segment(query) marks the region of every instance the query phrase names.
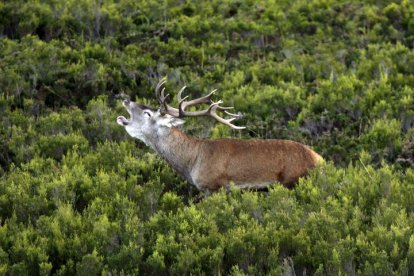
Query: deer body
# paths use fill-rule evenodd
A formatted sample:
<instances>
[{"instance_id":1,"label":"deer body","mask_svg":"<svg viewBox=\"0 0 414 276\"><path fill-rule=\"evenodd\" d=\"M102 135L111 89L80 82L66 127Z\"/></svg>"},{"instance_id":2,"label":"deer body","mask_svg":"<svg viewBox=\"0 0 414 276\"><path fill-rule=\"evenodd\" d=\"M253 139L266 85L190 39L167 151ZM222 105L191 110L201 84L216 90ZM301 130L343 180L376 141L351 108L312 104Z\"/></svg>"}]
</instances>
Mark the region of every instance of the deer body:
<instances>
[{"instance_id":1,"label":"deer body","mask_svg":"<svg viewBox=\"0 0 414 276\"><path fill-rule=\"evenodd\" d=\"M191 138L176 128L171 128L153 145L150 146L161 156L178 172L189 182L196 186L201 191L214 191L231 183L241 188L262 188L278 181L288 187L295 183L299 177L305 175L309 169L315 167L322 158L316 153L304 145L289 140L251 140L229 139L207 140Z\"/></svg>"},{"instance_id":2,"label":"deer body","mask_svg":"<svg viewBox=\"0 0 414 276\"><path fill-rule=\"evenodd\" d=\"M165 113L161 109L157 110L125 100L123 104L131 115L130 121L122 116L118 117L117 122L125 127L126 131L132 136L141 140L153 149L170 164L170 166L201 191L208 192L215 191L232 183L241 188L261 188L278 181L287 187L292 187L299 177L303 176L323 160L321 156L303 144L287 140L251 140L229 139L206 140L189 137L176 127L184 122L177 118L186 111L174 109L164 103L166 97L161 96L160 104L164 104L164 109L171 112ZM232 119L224 119L215 114L215 109L226 110L213 102L209 109L201 111L187 112L191 116L205 115L213 112L216 119L234 128L241 128L231 124ZM197 99L186 103L192 105L198 104ZM201 102L206 104L209 98L203 97ZM184 100L180 100L180 108ZM213 111L211 107L216 104ZM156 89L160 89L160 83Z\"/></svg>"}]
</instances>

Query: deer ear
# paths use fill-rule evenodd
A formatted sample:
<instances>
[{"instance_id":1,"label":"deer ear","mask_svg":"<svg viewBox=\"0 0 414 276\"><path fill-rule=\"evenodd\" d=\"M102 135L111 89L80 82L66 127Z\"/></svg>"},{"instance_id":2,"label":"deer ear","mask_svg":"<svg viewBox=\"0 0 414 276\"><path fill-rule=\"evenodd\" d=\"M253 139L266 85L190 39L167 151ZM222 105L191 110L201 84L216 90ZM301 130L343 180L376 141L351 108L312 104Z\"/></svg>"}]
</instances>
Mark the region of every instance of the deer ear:
<instances>
[{"instance_id":1,"label":"deer ear","mask_svg":"<svg viewBox=\"0 0 414 276\"><path fill-rule=\"evenodd\" d=\"M185 123L185 121L181 119L173 117L173 116L166 114L164 116L160 115L157 119L157 123L160 125L168 127L176 127L181 125Z\"/></svg>"},{"instance_id":2,"label":"deer ear","mask_svg":"<svg viewBox=\"0 0 414 276\"><path fill-rule=\"evenodd\" d=\"M175 127L177 127L185 123L185 121L181 119L177 118L173 118L172 122L171 120L171 125Z\"/></svg>"}]
</instances>

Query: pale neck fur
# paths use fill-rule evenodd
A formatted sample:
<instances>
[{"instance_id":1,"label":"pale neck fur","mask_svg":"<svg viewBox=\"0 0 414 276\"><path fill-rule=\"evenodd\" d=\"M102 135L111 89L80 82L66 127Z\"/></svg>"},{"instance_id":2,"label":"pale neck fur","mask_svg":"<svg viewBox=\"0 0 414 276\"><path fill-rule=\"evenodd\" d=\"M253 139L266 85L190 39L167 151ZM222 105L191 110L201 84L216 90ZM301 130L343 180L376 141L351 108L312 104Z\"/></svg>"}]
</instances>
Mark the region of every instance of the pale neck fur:
<instances>
[{"instance_id":1,"label":"pale neck fur","mask_svg":"<svg viewBox=\"0 0 414 276\"><path fill-rule=\"evenodd\" d=\"M174 128L160 128L151 139L146 139L147 144L150 146L161 156L176 170L186 178L190 182L194 184L191 178L191 170L197 159L199 144L196 139L189 137L178 129L173 127Z\"/></svg>"}]
</instances>

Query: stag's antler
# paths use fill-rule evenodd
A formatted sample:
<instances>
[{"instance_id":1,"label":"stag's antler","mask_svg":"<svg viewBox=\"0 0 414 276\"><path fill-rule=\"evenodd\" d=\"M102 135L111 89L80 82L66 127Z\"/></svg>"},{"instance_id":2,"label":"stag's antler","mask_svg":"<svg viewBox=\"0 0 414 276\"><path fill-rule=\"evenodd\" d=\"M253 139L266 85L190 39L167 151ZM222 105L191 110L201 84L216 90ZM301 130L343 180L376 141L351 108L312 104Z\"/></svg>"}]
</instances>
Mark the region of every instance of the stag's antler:
<instances>
[{"instance_id":1,"label":"stag's antler","mask_svg":"<svg viewBox=\"0 0 414 276\"><path fill-rule=\"evenodd\" d=\"M168 114L172 116L180 118L187 116L210 116L222 123L234 129L242 129L246 128L234 125L231 122L241 117L241 115L228 112L227 110L233 109L233 107L224 107L219 105L223 102L220 100L216 102L212 101L212 96L216 91L216 89L213 90L208 94L202 97L188 101L185 100L189 97L187 95L182 99L182 94L186 87L187 86L183 86L180 90L177 95L178 101L178 109L170 106L166 102L170 95L169 94L165 95L165 84L167 80L165 77L160 80L155 89L156 97L160 105L160 111L162 115ZM211 104L207 109L196 111L186 111L186 108L199 104ZM221 111L232 117L227 119L226 119L218 115L216 111Z\"/></svg>"}]
</instances>

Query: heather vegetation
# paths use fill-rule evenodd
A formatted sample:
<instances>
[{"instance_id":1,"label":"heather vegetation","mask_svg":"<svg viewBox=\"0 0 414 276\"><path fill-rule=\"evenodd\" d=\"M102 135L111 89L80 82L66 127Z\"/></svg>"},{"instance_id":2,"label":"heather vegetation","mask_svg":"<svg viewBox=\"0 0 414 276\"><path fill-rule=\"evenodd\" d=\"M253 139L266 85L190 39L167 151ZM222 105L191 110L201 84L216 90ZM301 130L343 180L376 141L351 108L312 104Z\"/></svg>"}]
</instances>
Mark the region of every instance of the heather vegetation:
<instances>
[{"instance_id":1,"label":"heather vegetation","mask_svg":"<svg viewBox=\"0 0 414 276\"><path fill-rule=\"evenodd\" d=\"M302 0L286 1L216 0L212 1L100 0L17 0L0 2L0 275L268 275L413 275L414 267L414 5L411 1ZM301 179L295 189L289 190L276 184L266 192L232 190L228 193L222 191L200 201L198 191L183 180L144 144L129 137L115 121L118 115L126 115L118 96L125 93L138 102L157 107L153 94L155 85L162 76L168 76L167 89L175 92L184 84L188 86L188 93L197 97L217 87L217 97L245 115L237 124L247 126L246 130L236 131L208 119L187 120L183 130L197 137L279 138L295 140L311 146L327 160L327 164Z\"/></svg>"}]
</instances>

